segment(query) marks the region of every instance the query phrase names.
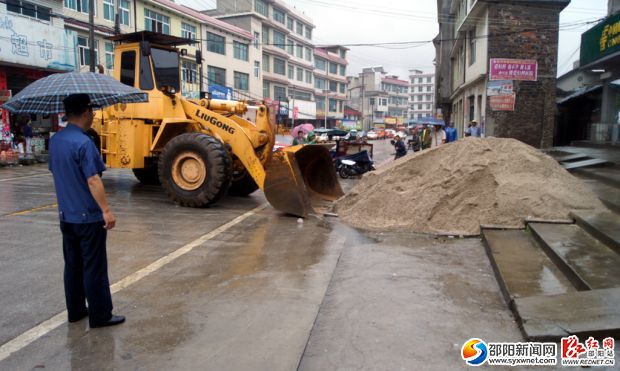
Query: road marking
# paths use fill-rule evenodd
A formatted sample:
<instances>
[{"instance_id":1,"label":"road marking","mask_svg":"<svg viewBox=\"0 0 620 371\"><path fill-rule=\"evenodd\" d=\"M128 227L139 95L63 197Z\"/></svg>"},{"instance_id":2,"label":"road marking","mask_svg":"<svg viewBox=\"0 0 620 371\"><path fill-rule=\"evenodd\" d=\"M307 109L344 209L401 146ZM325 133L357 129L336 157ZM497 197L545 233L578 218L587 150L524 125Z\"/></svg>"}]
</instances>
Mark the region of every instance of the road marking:
<instances>
[{"instance_id":1,"label":"road marking","mask_svg":"<svg viewBox=\"0 0 620 371\"><path fill-rule=\"evenodd\" d=\"M51 175L51 173L40 173L42 174L37 174L33 175L25 176L18 177L5 179L0 179L0 182L4 182L9 181L22 179L35 177L46 176Z\"/></svg>"},{"instance_id":2,"label":"road marking","mask_svg":"<svg viewBox=\"0 0 620 371\"><path fill-rule=\"evenodd\" d=\"M26 210L24 210L8 214L4 215L7 216L15 216L29 214L29 213L59 206L55 203L51 204L33 208Z\"/></svg>"},{"instance_id":3,"label":"road marking","mask_svg":"<svg viewBox=\"0 0 620 371\"><path fill-rule=\"evenodd\" d=\"M269 204L265 203L241 215L221 226L174 251L143 268L133 273L110 286L111 292L114 294L126 288L147 276L153 273L182 256L188 253L205 242L217 236L266 208ZM51 318L43 322L0 346L0 363L14 353L22 349L55 329L67 321L67 314L66 310L55 315Z\"/></svg>"}]
</instances>

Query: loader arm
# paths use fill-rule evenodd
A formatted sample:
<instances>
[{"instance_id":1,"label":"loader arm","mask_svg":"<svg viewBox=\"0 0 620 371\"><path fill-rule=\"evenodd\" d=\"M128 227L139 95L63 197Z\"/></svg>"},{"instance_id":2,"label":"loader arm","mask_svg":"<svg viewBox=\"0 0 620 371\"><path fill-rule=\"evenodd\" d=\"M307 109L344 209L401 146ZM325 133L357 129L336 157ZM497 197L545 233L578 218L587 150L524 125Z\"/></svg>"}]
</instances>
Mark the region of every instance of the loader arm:
<instances>
[{"instance_id":1,"label":"loader arm","mask_svg":"<svg viewBox=\"0 0 620 371\"><path fill-rule=\"evenodd\" d=\"M312 201L317 199L334 200L344 194L337 179L330 154L326 148L319 146L295 146L286 148L274 154L272 152L275 142L275 135L269 119L268 109L264 106L259 106L255 125L234 114L243 114L247 108L244 103L229 101L212 101L208 100L192 101L180 99L187 117L197 122L203 131L219 138L239 160L264 194L268 201L274 208L289 214L304 217L313 210Z\"/></svg>"}]
</instances>

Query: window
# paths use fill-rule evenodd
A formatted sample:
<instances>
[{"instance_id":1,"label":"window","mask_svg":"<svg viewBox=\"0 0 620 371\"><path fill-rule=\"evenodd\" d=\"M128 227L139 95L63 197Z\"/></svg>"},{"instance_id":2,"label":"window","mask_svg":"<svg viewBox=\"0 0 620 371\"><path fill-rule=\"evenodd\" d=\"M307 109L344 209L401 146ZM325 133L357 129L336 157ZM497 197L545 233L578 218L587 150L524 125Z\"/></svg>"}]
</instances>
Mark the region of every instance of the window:
<instances>
[{"instance_id":1,"label":"window","mask_svg":"<svg viewBox=\"0 0 620 371\"><path fill-rule=\"evenodd\" d=\"M311 28L307 26L305 30L305 34L307 39L312 39L312 30Z\"/></svg>"},{"instance_id":2,"label":"window","mask_svg":"<svg viewBox=\"0 0 620 371\"><path fill-rule=\"evenodd\" d=\"M385 106L387 105L387 99L382 99L381 102L382 100L382 105Z\"/></svg>"},{"instance_id":3,"label":"window","mask_svg":"<svg viewBox=\"0 0 620 371\"><path fill-rule=\"evenodd\" d=\"M135 51L127 51L122 53L121 57L121 61L120 82L126 85L134 87L135 85L135 69L136 55Z\"/></svg>"},{"instance_id":4,"label":"window","mask_svg":"<svg viewBox=\"0 0 620 371\"><path fill-rule=\"evenodd\" d=\"M77 39L78 57L80 66L90 66L90 56L89 39L86 37L78 36ZM96 39L95 42L94 48L95 54L95 64L98 64L99 59L98 58L98 42Z\"/></svg>"},{"instance_id":5,"label":"window","mask_svg":"<svg viewBox=\"0 0 620 371\"><path fill-rule=\"evenodd\" d=\"M289 64L288 71L288 78L291 80L295 79L294 78L294 66L293 66Z\"/></svg>"},{"instance_id":6,"label":"window","mask_svg":"<svg viewBox=\"0 0 620 371\"><path fill-rule=\"evenodd\" d=\"M297 99L307 101L312 101L312 94L307 92L297 91L295 91L290 94L295 98L293 99Z\"/></svg>"},{"instance_id":7,"label":"window","mask_svg":"<svg viewBox=\"0 0 620 371\"><path fill-rule=\"evenodd\" d=\"M427 86L427 87L426 91L429 92L433 91L432 90L432 87L431 86Z\"/></svg>"},{"instance_id":8,"label":"window","mask_svg":"<svg viewBox=\"0 0 620 371\"><path fill-rule=\"evenodd\" d=\"M254 76L258 78L259 76L260 78L260 69L261 71L260 62L258 61L254 61Z\"/></svg>"},{"instance_id":9,"label":"window","mask_svg":"<svg viewBox=\"0 0 620 371\"><path fill-rule=\"evenodd\" d=\"M223 86L227 85L226 84L226 70L224 69L212 66L208 66L207 69L207 76L208 82L207 80L208 85L212 85L215 84Z\"/></svg>"},{"instance_id":10,"label":"window","mask_svg":"<svg viewBox=\"0 0 620 371\"><path fill-rule=\"evenodd\" d=\"M469 58L469 65L475 64L476 60L476 29L469 31L469 47L470 51Z\"/></svg>"},{"instance_id":11,"label":"window","mask_svg":"<svg viewBox=\"0 0 620 371\"><path fill-rule=\"evenodd\" d=\"M343 84L341 83L339 87L339 92L343 94L345 94L345 88L346 88L345 84Z\"/></svg>"},{"instance_id":12,"label":"window","mask_svg":"<svg viewBox=\"0 0 620 371\"><path fill-rule=\"evenodd\" d=\"M305 82L309 84L312 84L312 78L313 76L311 71L306 71L305 74Z\"/></svg>"},{"instance_id":13,"label":"window","mask_svg":"<svg viewBox=\"0 0 620 371\"><path fill-rule=\"evenodd\" d=\"M278 58L274 58L273 61L273 66L274 64L273 71L273 72L277 74L284 75L286 74L286 62L283 60Z\"/></svg>"},{"instance_id":14,"label":"window","mask_svg":"<svg viewBox=\"0 0 620 371\"><path fill-rule=\"evenodd\" d=\"M259 47L260 34L258 32L254 32L254 42L253 40L254 46L257 50Z\"/></svg>"},{"instance_id":15,"label":"window","mask_svg":"<svg viewBox=\"0 0 620 371\"><path fill-rule=\"evenodd\" d=\"M192 62L188 61L183 61L181 66L182 80L183 82L187 83L194 84L198 83L198 69L196 64Z\"/></svg>"},{"instance_id":16,"label":"window","mask_svg":"<svg viewBox=\"0 0 620 371\"><path fill-rule=\"evenodd\" d=\"M323 115L325 108L325 102L324 97L320 97L322 98L316 100L316 110L321 112Z\"/></svg>"},{"instance_id":17,"label":"window","mask_svg":"<svg viewBox=\"0 0 620 371\"><path fill-rule=\"evenodd\" d=\"M430 77L427 77L427 83L431 83L432 81L432 77L428 76Z\"/></svg>"},{"instance_id":18,"label":"window","mask_svg":"<svg viewBox=\"0 0 620 371\"><path fill-rule=\"evenodd\" d=\"M418 92L422 92L423 91L423 87L421 86L418 87Z\"/></svg>"},{"instance_id":19,"label":"window","mask_svg":"<svg viewBox=\"0 0 620 371\"><path fill-rule=\"evenodd\" d=\"M337 92L337 89L338 83L334 81L329 81L329 90L332 92Z\"/></svg>"},{"instance_id":20,"label":"window","mask_svg":"<svg viewBox=\"0 0 620 371\"><path fill-rule=\"evenodd\" d=\"M255 0L255 11L260 14L266 17L268 17L268 10L267 6L265 2L261 0Z\"/></svg>"},{"instance_id":21,"label":"window","mask_svg":"<svg viewBox=\"0 0 620 371\"><path fill-rule=\"evenodd\" d=\"M303 82L304 80L304 71L303 69L298 67L297 70L297 81Z\"/></svg>"},{"instance_id":22,"label":"window","mask_svg":"<svg viewBox=\"0 0 620 371\"><path fill-rule=\"evenodd\" d=\"M296 25L296 33L303 36L303 32L304 26L301 22L298 21Z\"/></svg>"},{"instance_id":23,"label":"window","mask_svg":"<svg viewBox=\"0 0 620 371\"><path fill-rule=\"evenodd\" d=\"M419 84L423 83L423 78L419 77L421 78L418 78L418 82Z\"/></svg>"},{"instance_id":24,"label":"window","mask_svg":"<svg viewBox=\"0 0 620 371\"><path fill-rule=\"evenodd\" d=\"M166 34L170 34L170 18L168 17L145 8L144 10L145 20L145 30L150 31Z\"/></svg>"},{"instance_id":25,"label":"window","mask_svg":"<svg viewBox=\"0 0 620 371\"><path fill-rule=\"evenodd\" d=\"M329 63L329 72L332 74L337 74L338 72L338 65L335 63Z\"/></svg>"},{"instance_id":26,"label":"window","mask_svg":"<svg viewBox=\"0 0 620 371\"><path fill-rule=\"evenodd\" d=\"M46 21L50 21L51 15L51 9L40 5L36 5L28 2L17 0L6 0L6 6L8 11L11 12ZM88 12L88 9L85 10Z\"/></svg>"},{"instance_id":27,"label":"window","mask_svg":"<svg viewBox=\"0 0 620 371\"><path fill-rule=\"evenodd\" d=\"M312 61L312 50L310 48L306 47L305 59L310 62Z\"/></svg>"},{"instance_id":28,"label":"window","mask_svg":"<svg viewBox=\"0 0 620 371\"><path fill-rule=\"evenodd\" d=\"M278 31L274 30L273 33L273 43L276 47L284 50L286 41L285 40L285 35L282 33Z\"/></svg>"},{"instance_id":29,"label":"window","mask_svg":"<svg viewBox=\"0 0 620 371\"><path fill-rule=\"evenodd\" d=\"M264 25L262 27L262 41L264 45L266 45L270 43L269 30L269 28Z\"/></svg>"},{"instance_id":30,"label":"window","mask_svg":"<svg viewBox=\"0 0 620 371\"><path fill-rule=\"evenodd\" d=\"M105 42L105 65L106 69L111 70L113 70L114 66L114 44L110 42Z\"/></svg>"},{"instance_id":31,"label":"window","mask_svg":"<svg viewBox=\"0 0 620 371\"><path fill-rule=\"evenodd\" d=\"M192 40L196 40L196 36L197 32L196 31L196 27L182 22L181 27L181 35L183 38L187 38Z\"/></svg>"},{"instance_id":32,"label":"window","mask_svg":"<svg viewBox=\"0 0 620 371\"><path fill-rule=\"evenodd\" d=\"M139 86L141 90L153 90L154 86L153 76L153 72L148 58L141 55L139 62L140 63L139 68ZM178 65L177 67L174 69L178 69Z\"/></svg>"},{"instance_id":33,"label":"window","mask_svg":"<svg viewBox=\"0 0 620 371\"><path fill-rule=\"evenodd\" d=\"M336 112L337 110L337 101L335 99L331 99L330 97L329 102L329 111L332 112Z\"/></svg>"},{"instance_id":34,"label":"window","mask_svg":"<svg viewBox=\"0 0 620 371\"><path fill-rule=\"evenodd\" d=\"M297 44L296 47L296 57L301 58L305 57L304 56L304 49L303 45L299 44Z\"/></svg>"},{"instance_id":35,"label":"window","mask_svg":"<svg viewBox=\"0 0 620 371\"><path fill-rule=\"evenodd\" d=\"M123 25L129 26L130 24L130 5L129 0L120 0L120 8L119 6L120 14L120 23Z\"/></svg>"},{"instance_id":36,"label":"window","mask_svg":"<svg viewBox=\"0 0 620 371\"><path fill-rule=\"evenodd\" d=\"M264 54L263 55L262 59L263 63L263 71L266 72L270 72L270 58L268 55Z\"/></svg>"},{"instance_id":37,"label":"window","mask_svg":"<svg viewBox=\"0 0 620 371\"><path fill-rule=\"evenodd\" d=\"M339 53L341 58L344 58L342 59L346 58L346 50L344 49L340 49Z\"/></svg>"},{"instance_id":38,"label":"window","mask_svg":"<svg viewBox=\"0 0 620 371\"><path fill-rule=\"evenodd\" d=\"M316 58L315 59L315 68L320 69L318 70L326 71L326 62L324 59Z\"/></svg>"},{"instance_id":39,"label":"window","mask_svg":"<svg viewBox=\"0 0 620 371\"><path fill-rule=\"evenodd\" d=\"M468 96L469 110L469 116L468 121L471 121L475 119L475 96L470 96L469 98Z\"/></svg>"},{"instance_id":40,"label":"window","mask_svg":"<svg viewBox=\"0 0 620 371\"><path fill-rule=\"evenodd\" d=\"M249 75L245 73L234 71L234 88L240 90L244 91L248 91L249 89Z\"/></svg>"},{"instance_id":41,"label":"window","mask_svg":"<svg viewBox=\"0 0 620 371\"><path fill-rule=\"evenodd\" d=\"M274 7L273 8L273 16L274 20L282 24L285 24L285 14L281 9Z\"/></svg>"},{"instance_id":42,"label":"window","mask_svg":"<svg viewBox=\"0 0 620 371\"><path fill-rule=\"evenodd\" d=\"M209 32L207 32L207 49L208 51L220 54L225 55L225 37Z\"/></svg>"},{"instance_id":43,"label":"window","mask_svg":"<svg viewBox=\"0 0 620 371\"><path fill-rule=\"evenodd\" d=\"M233 44L234 54L234 58L239 60L248 61L249 59L248 54L248 50L249 48L247 44L239 43L241 42L234 41Z\"/></svg>"},{"instance_id":44,"label":"window","mask_svg":"<svg viewBox=\"0 0 620 371\"><path fill-rule=\"evenodd\" d=\"M103 0L103 7L104 19L110 21L114 22L115 20L115 0Z\"/></svg>"},{"instance_id":45,"label":"window","mask_svg":"<svg viewBox=\"0 0 620 371\"><path fill-rule=\"evenodd\" d=\"M321 78L315 78L315 88L321 90L325 90L326 88L326 80Z\"/></svg>"},{"instance_id":46,"label":"window","mask_svg":"<svg viewBox=\"0 0 620 371\"><path fill-rule=\"evenodd\" d=\"M89 0L64 0L64 6L75 11L81 12L87 14L89 13ZM95 3L95 15L97 6L96 1ZM14 3L17 1L13 1Z\"/></svg>"},{"instance_id":47,"label":"window","mask_svg":"<svg viewBox=\"0 0 620 371\"><path fill-rule=\"evenodd\" d=\"M344 65L340 65L339 70L340 68L340 75L342 76L346 76L346 66Z\"/></svg>"},{"instance_id":48,"label":"window","mask_svg":"<svg viewBox=\"0 0 620 371\"><path fill-rule=\"evenodd\" d=\"M287 43L286 47L288 54L293 55L294 55L294 49L295 45L293 40L289 38Z\"/></svg>"},{"instance_id":49,"label":"window","mask_svg":"<svg viewBox=\"0 0 620 371\"><path fill-rule=\"evenodd\" d=\"M263 84L263 98L270 98L270 83L266 81L264 81Z\"/></svg>"},{"instance_id":50,"label":"window","mask_svg":"<svg viewBox=\"0 0 620 371\"><path fill-rule=\"evenodd\" d=\"M287 17L287 29L291 31L293 31L294 27L294 19L290 17Z\"/></svg>"},{"instance_id":51,"label":"window","mask_svg":"<svg viewBox=\"0 0 620 371\"><path fill-rule=\"evenodd\" d=\"M161 90L165 86L173 88L179 92L181 85L179 69L181 64L179 60L179 54L173 50L163 49L152 47L151 49L153 68L153 76L155 77L157 88ZM147 60L145 57L143 60Z\"/></svg>"},{"instance_id":52,"label":"window","mask_svg":"<svg viewBox=\"0 0 620 371\"><path fill-rule=\"evenodd\" d=\"M286 88L284 87L278 86L274 86L274 99L281 100L287 97Z\"/></svg>"}]
</instances>

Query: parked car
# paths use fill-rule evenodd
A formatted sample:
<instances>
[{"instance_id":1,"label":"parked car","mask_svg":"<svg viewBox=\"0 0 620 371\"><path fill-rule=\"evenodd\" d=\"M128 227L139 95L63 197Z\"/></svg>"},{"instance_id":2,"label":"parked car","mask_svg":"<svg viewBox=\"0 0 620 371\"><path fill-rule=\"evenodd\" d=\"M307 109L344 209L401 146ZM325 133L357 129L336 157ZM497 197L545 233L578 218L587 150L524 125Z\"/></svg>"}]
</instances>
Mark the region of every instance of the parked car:
<instances>
[{"instance_id":1,"label":"parked car","mask_svg":"<svg viewBox=\"0 0 620 371\"><path fill-rule=\"evenodd\" d=\"M366 136L368 140L375 140L379 137L377 132L371 130L367 132Z\"/></svg>"},{"instance_id":2,"label":"parked car","mask_svg":"<svg viewBox=\"0 0 620 371\"><path fill-rule=\"evenodd\" d=\"M396 131L392 129L386 129L385 132L385 137L388 138L394 138L395 134L396 136Z\"/></svg>"}]
</instances>

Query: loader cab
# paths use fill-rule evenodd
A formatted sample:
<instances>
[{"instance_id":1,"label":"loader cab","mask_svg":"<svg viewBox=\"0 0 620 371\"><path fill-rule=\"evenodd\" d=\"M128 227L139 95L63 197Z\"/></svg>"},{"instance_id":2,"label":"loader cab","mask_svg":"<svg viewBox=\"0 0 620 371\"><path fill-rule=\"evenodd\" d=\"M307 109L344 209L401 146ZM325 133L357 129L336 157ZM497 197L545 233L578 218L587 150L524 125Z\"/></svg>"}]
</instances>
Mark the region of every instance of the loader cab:
<instances>
[{"instance_id":1,"label":"loader cab","mask_svg":"<svg viewBox=\"0 0 620 371\"><path fill-rule=\"evenodd\" d=\"M155 120L175 117L186 118L179 101L181 95L180 56L183 52L178 46L194 44L195 41L188 39L146 31L134 33L115 36L108 38L116 43L115 50L115 62L114 77L122 83L147 92L149 96L149 102L114 106L111 110L114 116L120 115L149 120ZM197 54L197 60L202 58Z\"/></svg>"}]
</instances>

